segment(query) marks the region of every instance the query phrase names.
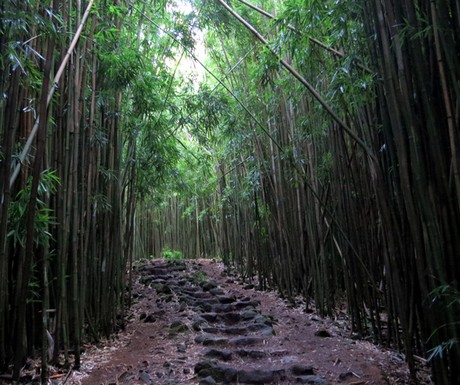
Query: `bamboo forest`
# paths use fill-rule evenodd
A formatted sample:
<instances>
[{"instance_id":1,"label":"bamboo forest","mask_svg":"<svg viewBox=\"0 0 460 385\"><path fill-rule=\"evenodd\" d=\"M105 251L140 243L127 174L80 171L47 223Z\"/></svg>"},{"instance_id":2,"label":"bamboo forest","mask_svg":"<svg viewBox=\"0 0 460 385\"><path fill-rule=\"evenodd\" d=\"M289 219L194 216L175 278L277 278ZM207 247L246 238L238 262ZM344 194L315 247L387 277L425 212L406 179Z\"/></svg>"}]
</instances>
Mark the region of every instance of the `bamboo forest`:
<instances>
[{"instance_id":1,"label":"bamboo forest","mask_svg":"<svg viewBox=\"0 0 460 385\"><path fill-rule=\"evenodd\" d=\"M399 352L415 385L421 361L428 368L433 384L460 385L460 113L460 4L458 0L42 0L1 0L0 8L0 377L19 384L27 358L41 361L40 383L50 383L48 367L62 365L78 371L85 359L81 347L108 338L123 328L132 300L132 289L139 260L166 257L188 260L213 259L235 269L243 277L254 279L259 291L274 290L285 300L303 298L305 317L312 311L322 317L335 317L341 308L351 333L380 347Z\"/></svg>"}]
</instances>

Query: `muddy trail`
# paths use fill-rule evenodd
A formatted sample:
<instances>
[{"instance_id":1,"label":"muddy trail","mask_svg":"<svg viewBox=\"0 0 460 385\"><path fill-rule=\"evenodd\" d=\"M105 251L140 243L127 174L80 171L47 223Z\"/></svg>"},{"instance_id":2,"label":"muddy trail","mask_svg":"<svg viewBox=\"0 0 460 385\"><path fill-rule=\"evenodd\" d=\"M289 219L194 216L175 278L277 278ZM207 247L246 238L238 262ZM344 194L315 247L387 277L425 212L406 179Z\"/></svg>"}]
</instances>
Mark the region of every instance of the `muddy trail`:
<instances>
[{"instance_id":1,"label":"muddy trail","mask_svg":"<svg viewBox=\"0 0 460 385\"><path fill-rule=\"evenodd\" d=\"M353 339L345 319L324 319L313 313L304 313L305 306L295 306L279 297L276 293L257 291L253 284L243 281L233 272L227 271L221 263L206 260L194 261L176 261L154 260L138 268L133 295L135 302L126 329L113 340L103 345L88 347L83 356L84 365L81 372L73 375L69 383L82 385L107 384L307 384L319 385L342 384L365 385L409 384L407 366L397 352L381 349L369 342Z\"/></svg>"}]
</instances>

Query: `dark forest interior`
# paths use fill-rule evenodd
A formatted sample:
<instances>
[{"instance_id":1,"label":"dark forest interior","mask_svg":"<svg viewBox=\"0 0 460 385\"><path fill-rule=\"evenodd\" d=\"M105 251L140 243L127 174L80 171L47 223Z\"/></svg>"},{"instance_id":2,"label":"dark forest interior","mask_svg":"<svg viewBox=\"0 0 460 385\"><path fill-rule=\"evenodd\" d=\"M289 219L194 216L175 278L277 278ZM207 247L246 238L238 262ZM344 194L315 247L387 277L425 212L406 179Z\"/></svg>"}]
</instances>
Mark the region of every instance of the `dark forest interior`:
<instances>
[{"instance_id":1,"label":"dark forest interior","mask_svg":"<svg viewBox=\"0 0 460 385\"><path fill-rule=\"evenodd\" d=\"M320 315L333 316L339 306L345 306L351 329L360 337L402 352L415 380L417 358L428 360L436 385L460 384L460 262L460 130L460 7L458 1L398 0L353 1L279 0L228 1L102 0L2 0L0 13L0 371L18 379L26 358L41 356L43 384L47 378L47 365L60 363L78 369L81 363L80 346L116 332L130 303L132 262L142 258L217 258L247 277L257 277L259 288L276 290L285 298L303 297Z\"/></svg>"}]
</instances>

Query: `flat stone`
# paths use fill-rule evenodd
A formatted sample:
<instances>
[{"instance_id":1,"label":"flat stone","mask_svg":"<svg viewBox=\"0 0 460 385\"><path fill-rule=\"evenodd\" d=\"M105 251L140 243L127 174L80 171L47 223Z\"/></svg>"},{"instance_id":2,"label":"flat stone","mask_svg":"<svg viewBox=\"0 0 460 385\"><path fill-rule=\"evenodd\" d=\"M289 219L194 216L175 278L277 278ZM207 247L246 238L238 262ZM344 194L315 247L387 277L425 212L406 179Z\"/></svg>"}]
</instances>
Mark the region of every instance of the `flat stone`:
<instances>
[{"instance_id":1,"label":"flat stone","mask_svg":"<svg viewBox=\"0 0 460 385\"><path fill-rule=\"evenodd\" d=\"M152 286L156 291L159 295L163 294L167 295L172 293L171 289L168 285L159 283L156 283L152 285Z\"/></svg>"},{"instance_id":2,"label":"flat stone","mask_svg":"<svg viewBox=\"0 0 460 385\"><path fill-rule=\"evenodd\" d=\"M218 382L230 383L236 381L238 377L238 371L234 368L216 363L212 361L207 360L196 363L194 370L199 377L206 377L210 376Z\"/></svg>"},{"instance_id":3,"label":"flat stone","mask_svg":"<svg viewBox=\"0 0 460 385\"><path fill-rule=\"evenodd\" d=\"M189 329L189 328L184 322L180 320L176 320L169 325L169 331L173 333L182 333L190 330Z\"/></svg>"},{"instance_id":4,"label":"flat stone","mask_svg":"<svg viewBox=\"0 0 460 385\"><path fill-rule=\"evenodd\" d=\"M240 313L240 316L242 320L250 320L255 318L259 313L254 310L245 310Z\"/></svg>"},{"instance_id":5,"label":"flat stone","mask_svg":"<svg viewBox=\"0 0 460 385\"><path fill-rule=\"evenodd\" d=\"M232 352L222 350L214 349L207 349L204 351L204 355L205 357L214 358L225 361L231 360L232 356Z\"/></svg>"},{"instance_id":6,"label":"flat stone","mask_svg":"<svg viewBox=\"0 0 460 385\"><path fill-rule=\"evenodd\" d=\"M227 338L211 336L203 335L202 336L198 336L195 338L195 342L200 343L204 346L213 346L226 344L228 342Z\"/></svg>"},{"instance_id":7,"label":"flat stone","mask_svg":"<svg viewBox=\"0 0 460 385\"><path fill-rule=\"evenodd\" d=\"M241 357L248 357L254 359L259 359L267 357L268 353L264 351L252 350L246 351L248 350L239 350L235 352Z\"/></svg>"},{"instance_id":8,"label":"flat stone","mask_svg":"<svg viewBox=\"0 0 460 385\"><path fill-rule=\"evenodd\" d=\"M256 337L236 337L238 338L234 338L229 341L232 344L236 346L249 346L257 344L262 342L263 340L262 338Z\"/></svg>"},{"instance_id":9,"label":"flat stone","mask_svg":"<svg viewBox=\"0 0 460 385\"><path fill-rule=\"evenodd\" d=\"M260 302L255 300L251 300L253 301L248 301L238 302L234 304L235 308L237 309L241 309L249 307L253 307L255 308L260 305Z\"/></svg>"},{"instance_id":10,"label":"flat stone","mask_svg":"<svg viewBox=\"0 0 460 385\"><path fill-rule=\"evenodd\" d=\"M314 375L309 375L305 376L302 376L296 377L296 381L297 383L313 385L329 385L329 382L322 378Z\"/></svg>"},{"instance_id":11,"label":"flat stone","mask_svg":"<svg viewBox=\"0 0 460 385\"><path fill-rule=\"evenodd\" d=\"M267 326L271 326L273 325L273 321L269 318L266 316L259 314L254 319L254 323L259 324L265 325Z\"/></svg>"},{"instance_id":12,"label":"flat stone","mask_svg":"<svg viewBox=\"0 0 460 385\"><path fill-rule=\"evenodd\" d=\"M241 319L241 314L236 312L226 312L228 313L219 314L218 317L223 321L227 323L234 323L239 322L242 318Z\"/></svg>"},{"instance_id":13,"label":"flat stone","mask_svg":"<svg viewBox=\"0 0 460 385\"><path fill-rule=\"evenodd\" d=\"M285 372L282 368L281 370L270 370L266 371L262 370L238 371L238 378L239 382L251 384L264 384L269 383L278 382L286 377Z\"/></svg>"},{"instance_id":14,"label":"flat stone","mask_svg":"<svg viewBox=\"0 0 460 385\"><path fill-rule=\"evenodd\" d=\"M209 376L206 377L200 380L199 385L215 385L217 384L213 377Z\"/></svg>"},{"instance_id":15,"label":"flat stone","mask_svg":"<svg viewBox=\"0 0 460 385\"><path fill-rule=\"evenodd\" d=\"M218 287L217 283L213 281L203 281L199 284L203 290L204 291L210 291L210 290Z\"/></svg>"},{"instance_id":16,"label":"flat stone","mask_svg":"<svg viewBox=\"0 0 460 385\"><path fill-rule=\"evenodd\" d=\"M186 293L187 294L192 297L198 299L203 299L212 298L212 294L211 294L208 292L198 291L194 291L196 292Z\"/></svg>"},{"instance_id":17,"label":"flat stone","mask_svg":"<svg viewBox=\"0 0 460 385\"><path fill-rule=\"evenodd\" d=\"M217 304L212 306L212 312L219 313L225 313L234 312L236 309L235 304Z\"/></svg>"},{"instance_id":18,"label":"flat stone","mask_svg":"<svg viewBox=\"0 0 460 385\"><path fill-rule=\"evenodd\" d=\"M217 316L217 314L215 313L204 313L200 316L205 320L212 323L216 322Z\"/></svg>"},{"instance_id":19,"label":"flat stone","mask_svg":"<svg viewBox=\"0 0 460 385\"><path fill-rule=\"evenodd\" d=\"M256 324L252 324L248 325L247 329L250 331L258 331L262 330L262 331L266 330L266 333L261 333L265 335L269 335L273 334L273 327L265 324L255 323Z\"/></svg>"},{"instance_id":20,"label":"flat stone","mask_svg":"<svg viewBox=\"0 0 460 385\"><path fill-rule=\"evenodd\" d=\"M210 288L209 292L214 295L217 296L224 295L225 293L225 291L223 289L216 287L211 289Z\"/></svg>"},{"instance_id":21,"label":"flat stone","mask_svg":"<svg viewBox=\"0 0 460 385\"><path fill-rule=\"evenodd\" d=\"M223 304L227 304L232 303L236 301L236 298L233 296L218 296L218 301Z\"/></svg>"},{"instance_id":22,"label":"flat stone","mask_svg":"<svg viewBox=\"0 0 460 385\"><path fill-rule=\"evenodd\" d=\"M165 275L169 273L169 271L167 267L162 267L158 266L148 265L149 266L145 266L141 269L144 271L146 271L153 275Z\"/></svg>"}]
</instances>

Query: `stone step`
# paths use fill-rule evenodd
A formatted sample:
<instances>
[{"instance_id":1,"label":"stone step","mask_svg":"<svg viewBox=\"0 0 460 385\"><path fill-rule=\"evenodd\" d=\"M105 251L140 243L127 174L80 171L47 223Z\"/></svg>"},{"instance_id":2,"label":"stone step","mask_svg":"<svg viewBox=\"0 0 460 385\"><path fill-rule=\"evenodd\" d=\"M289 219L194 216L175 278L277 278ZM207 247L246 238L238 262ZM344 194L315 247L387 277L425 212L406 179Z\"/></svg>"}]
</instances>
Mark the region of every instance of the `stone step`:
<instances>
[{"instance_id":1,"label":"stone step","mask_svg":"<svg viewBox=\"0 0 460 385\"><path fill-rule=\"evenodd\" d=\"M216 381L225 383L226 384L234 383L259 384L278 383L286 378L286 373L285 369L272 369L266 370L256 369L250 370L242 369L238 369L209 360L205 360L197 363L194 369L195 373L199 378L211 377Z\"/></svg>"}]
</instances>

